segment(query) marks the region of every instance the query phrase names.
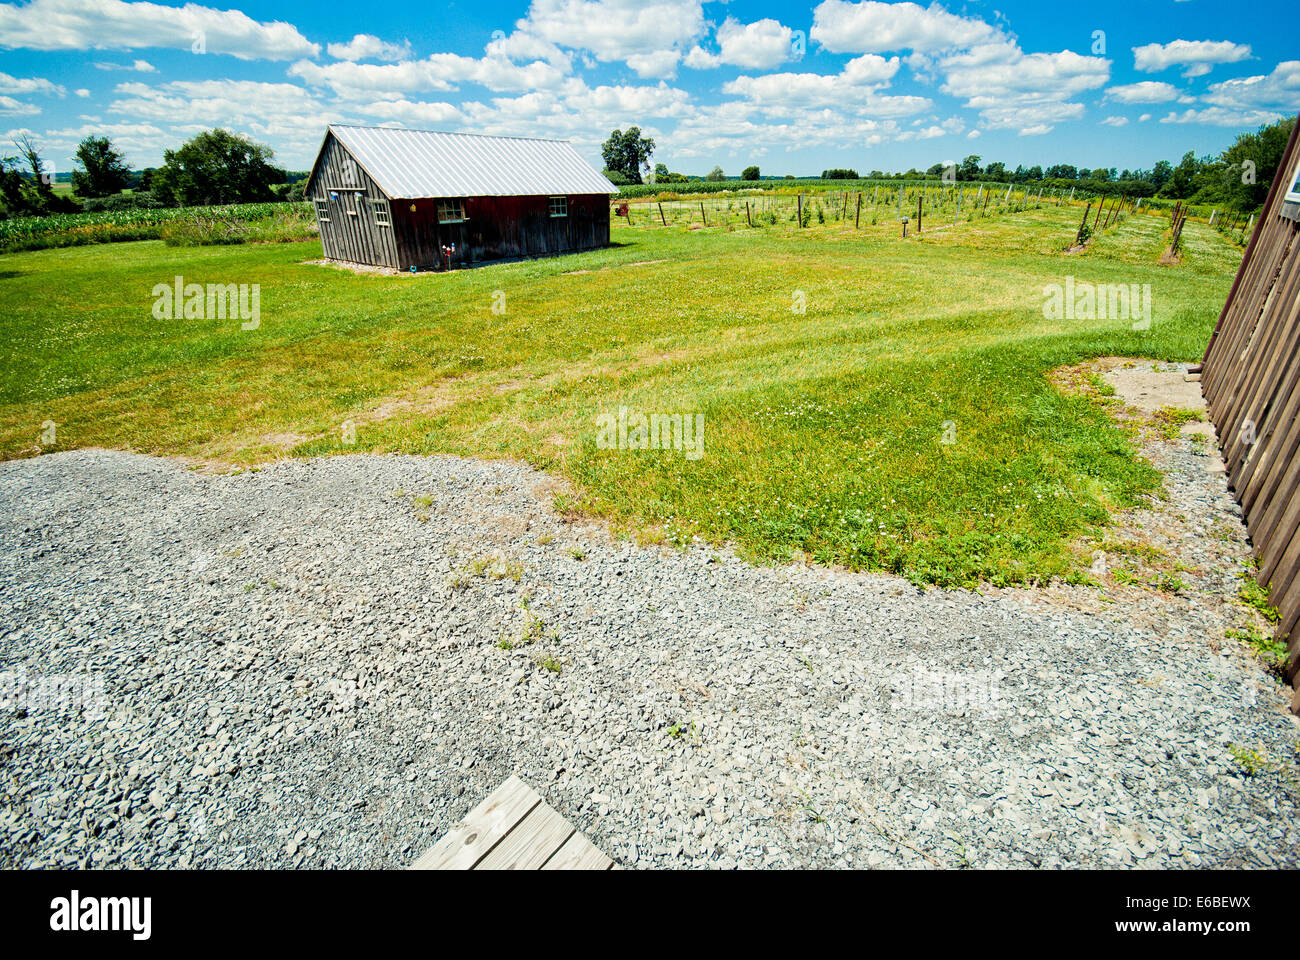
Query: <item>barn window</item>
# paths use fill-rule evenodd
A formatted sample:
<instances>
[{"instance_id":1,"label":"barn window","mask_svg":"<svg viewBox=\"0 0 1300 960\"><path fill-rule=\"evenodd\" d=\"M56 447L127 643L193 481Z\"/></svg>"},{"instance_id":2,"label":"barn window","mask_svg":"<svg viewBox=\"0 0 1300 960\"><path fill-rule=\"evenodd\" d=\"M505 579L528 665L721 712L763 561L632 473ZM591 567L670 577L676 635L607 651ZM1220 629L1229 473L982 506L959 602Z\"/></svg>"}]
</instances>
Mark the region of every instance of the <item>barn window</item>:
<instances>
[{"instance_id":1,"label":"barn window","mask_svg":"<svg viewBox=\"0 0 1300 960\"><path fill-rule=\"evenodd\" d=\"M372 200L371 203L374 215L376 226L391 226L390 214L386 202L382 200Z\"/></svg>"},{"instance_id":2,"label":"barn window","mask_svg":"<svg viewBox=\"0 0 1300 960\"><path fill-rule=\"evenodd\" d=\"M320 221L329 221L329 207L328 200L321 199L317 199L315 203L317 215Z\"/></svg>"},{"instance_id":3,"label":"barn window","mask_svg":"<svg viewBox=\"0 0 1300 960\"><path fill-rule=\"evenodd\" d=\"M562 196L558 197L549 197L549 215L553 218L568 216L567 196Z\"/></svg>"},{"instance_id":4,"label":"barn window","mask_svg":"<svg viewBox=\"0 0 1300 960\"><path fill-rule=\"evenodd\" d=\"M450 223L461 222L466 220L463 201L459 199L438 201L437 212L439 223Z\"/></svg>"}]
</instances>

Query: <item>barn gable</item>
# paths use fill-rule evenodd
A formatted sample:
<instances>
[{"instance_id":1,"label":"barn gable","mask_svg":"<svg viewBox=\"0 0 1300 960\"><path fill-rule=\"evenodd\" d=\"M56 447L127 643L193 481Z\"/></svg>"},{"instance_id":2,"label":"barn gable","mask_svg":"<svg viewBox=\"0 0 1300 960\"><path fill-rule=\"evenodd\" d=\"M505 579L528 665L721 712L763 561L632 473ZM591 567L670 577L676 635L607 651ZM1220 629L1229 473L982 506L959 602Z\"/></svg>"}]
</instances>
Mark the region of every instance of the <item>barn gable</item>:
<instances>
[{"instance_id":1,"label":"barn gable","mask_svg":"<svg viewBox=\"0 0 1300 960\"><path fill-rule=\"evenodd\" d=\"M617 194L619 189L587 163L567 141L481 135L334 124L328 130L391 199L420 199L442 197L467 197Z\"/></svg>"}]
</instances>

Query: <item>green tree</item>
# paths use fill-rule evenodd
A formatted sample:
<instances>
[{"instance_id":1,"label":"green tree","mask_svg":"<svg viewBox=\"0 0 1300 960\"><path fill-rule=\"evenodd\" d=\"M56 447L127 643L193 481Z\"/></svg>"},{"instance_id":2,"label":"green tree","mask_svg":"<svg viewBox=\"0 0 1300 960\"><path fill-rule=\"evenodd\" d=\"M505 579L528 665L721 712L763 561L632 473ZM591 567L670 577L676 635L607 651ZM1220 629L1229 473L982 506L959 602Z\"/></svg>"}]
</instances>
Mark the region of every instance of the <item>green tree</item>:
<instances>
[{"instance_id":1,"label":"green tree","mask_svg":"<svg viewBox=\"0 0 1300 960\"><path fill-rule=\"evenodd\" d=\"M1224 165L1225 199L1239 209L1252 209L1262 205L1279 166L1296 119L1293 115L1273 124L1261 126L1257 132L1241 134L1220 156Z\"/></svg>"},{"instance_id":2,"label":"green tree","mask_svg":"<svg viewBox=\"0 0 1300 960\"><path fill-rule=\"evenodd\" d=\"M656 147L653 139L642 137L639 127L633 126L624 131L615 129L602 146L602 157L607 170L618 172L627 178L627 182L635 184L643 183L642 170L648 168L650 157Z\"/></svg>"},{"instance_id":3,"label":"green tree","mask_svg":"<svg viewBox=\"0 0 1300 960\"><path fill-rule=\"evenodd\" d=\"M741 179L748 181L756 181L760 179L760 168L754 164L745 168L741 174Z\"/></svg>"},{"instance_id":4,"label":"green tree","mask_svg":"<svg viewBox=\"0 0 1300 960\"><path fill-rule=\"evenodd\" d=\"M164 164L156 170L151 181L151 189L163 201L182 206L266 201L274 199L272 187L285 181L285 171L271 165L274 154L270 148L218 127L197 135L177 149L164 151Z\"/></svg>"},{"instance_id":5,"label":"green tree","mask_svg":"<svg viewBox=\"0 0 1300 960\"><path fill-rule=\"evenodd\" d=\"M654 169L654 177L656 182L667 180L671 174L666 164L662 163L656 163Z\"/></svg>"},{"instance_id":6,"label":"green tree","mask_svg":"<svg viewBox=\"0 0 1300 960\"><path fill-rule=\"evenodd\" d=\"M978 179L981 169L981 157L977 155L969 155L958 165L957 175L957 179L968 181Z\"/></svg>"},{"instance_id":7,"label":"green tree","mask_svg":"<svg viewBox=\"0 0 1300 960\"><path fill-rule=\"evenodd\" d=\"M81 169L73 169L71 180L74 191L80 196L90 198L107 196L121 192L130 180L130 171L120 152L114 150L109 139L92 135L83 139L77 147L76 157Z\"/></svg>"},{"instance_id":8,"label":"green tree","mask_svg":"<svg viewBox=\"0 0 1300 960\"><path fill-rule=\"evenodd\" d=\"M6 216L42 215L77 210L77 205L69 198L61 197L53 192L54 174L47 171L36 142L27 133L13 142L19 150L19 157L0 157L0 196Z\"/></svg>"},{"instance_id":9,"label":"green tree","mask_svg":"<svg viewBox=\"0 0 1300 960\"><path fill-rule=\"evenodd\" d=\"M1197 189L1195 181L1200 165L1193 151L1188 151L1183 157L1177 166L1173 168L1169 179L1160 190L1159 196L1174 199L1188 199Z\"/></svg>"},{"instance_id":10,"label":"green tree","mask_svg":"<svg viewBox=\"0 0 1300 960\"><path fill-rule=\"evenodd\" d=\"M1165 160L1161 160L1154 165L1149 178L1151 183L1158 189L1164 186L1172 176L1173 172L1173 168L1169 161Z\"/></svg>"},{"instance_id":11,"label":"green tree","mask_svg":"<svg viewBox=\"0 0 1300 960\"><path fill-rule=\"evenodd\" d=\"M715 166L705 177L705 181L716 182L725 181L726 177L725 174L720 166Z\"/></svg>"}]
</instances>

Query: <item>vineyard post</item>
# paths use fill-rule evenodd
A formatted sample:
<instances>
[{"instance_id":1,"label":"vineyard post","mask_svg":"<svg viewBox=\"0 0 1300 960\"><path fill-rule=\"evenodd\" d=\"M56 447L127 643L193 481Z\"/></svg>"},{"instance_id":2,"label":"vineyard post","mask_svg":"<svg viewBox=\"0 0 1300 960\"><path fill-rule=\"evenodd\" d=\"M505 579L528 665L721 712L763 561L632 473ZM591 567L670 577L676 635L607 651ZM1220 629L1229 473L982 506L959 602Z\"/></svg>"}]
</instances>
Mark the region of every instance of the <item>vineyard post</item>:
<instances>
[{"instance_id":1,"label":"vineyard post","mask_svg":"<svg viewBox=\"0 0 1300 960\"><path fill-rule=\"evenodd\" d=\"M702 201L700 201L700 207L703 223L706 228L708 225L707 216L705 212L704 206Z\"/></svg>"},{"instance_id":2,"label":"vineyard post","mask_svg":"<svg viewBox=\"0 0 1300 960\"><path fill-rule=\"evenodd\" d=\"M1092 202L1089 201L1082 218L1078 229L1076 233L1076 246L1082 242L1083 232L1086 228L1089 214L1091 209Z\"/></svg>"},{"instance_id":3,"label":"vineyard post","mask_svg":"<svg viewBox=\"0 0 1300 960\"><path fill-rule=\"evenodd\" d=\"M1105 207L1105 198L1102 197L1099 204L1098 211L1093 227L1094 233L1098 228L1102 213Z\"/></svg>"},{"instance_id":4,"label":"vineyard post","mask_svg":"<svg viewBox=\"0 0 1300 960\"><path fill-rule=\"evenodd\" d=\"M802 194L797 194L797 225L800 229L803 227L802 220Z\"/></svg>"},{"instance_id":5,"label":"vineyard post","mask_svg":"<svg viewBox=\"0 0 1300 960\"><path fill-rule=\"evenodd\" d=\"M862 193L859 191L857 198L855 217L855 230L859 229L861 209L862 205Z\"/></svg>"},{"instance_id":6,"label":"vineyard post","mask_svg":"<svg viewBox=\"0 0 1300 960\"><path fill-rule=\"evenodd\" d=\"M657 205L661 216L661 220L664 226L667 225L661 201L657 201Z\"/></svg>"},{"instance_id":7,"label":"vineyard post","mask_svg":"<svg viewBox=\"0 0 1300 960\"><path fill-rule=\"evenodd\" d=\"M752 227L752 221L750 211L750 204L748 200L747 200L745 205L746 209L747 225Z\"/></svg>"},{"instance_id":8,"label":"vineyard post","mask_svg":"<svg viewBox=\"0 0 1300 960\"><path fill-rule=\"evenodd\" d=\"M918 197L916 221L916 231L918 235L922 232L922 226L923 206L924 196Z\"/></svg>"}]
</instances>

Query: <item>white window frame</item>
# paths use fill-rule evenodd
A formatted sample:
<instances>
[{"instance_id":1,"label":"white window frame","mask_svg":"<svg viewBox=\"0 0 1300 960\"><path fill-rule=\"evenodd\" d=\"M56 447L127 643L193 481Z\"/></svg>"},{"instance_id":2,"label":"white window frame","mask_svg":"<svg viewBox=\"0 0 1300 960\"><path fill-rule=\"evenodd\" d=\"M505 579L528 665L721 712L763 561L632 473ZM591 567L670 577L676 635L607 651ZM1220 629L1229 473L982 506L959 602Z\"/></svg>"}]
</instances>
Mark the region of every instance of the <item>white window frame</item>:
<instances>
[{"instance_id":1,"label":"white window frame","mask_svg":"<svg viewBox=\"0 0 1300 960\"><path fill-rule=\"evenodd\" d=\"M552 196L548 198L548 213L551 218L564 218L568 217L568 196ZM557 213L557 203L561 209Z\"/></svg>"},{"instance_id":2,"label":"white window frame","mask_svg":"<svg viewBox=\"0 0 1300 960\"><path fill-rule=\"evenodd\" d=\"M383 227L391 227L391 217L386 200L371 200L370 201L376 226Z\"/></svg>"},{"instance_id":3,"label":"white window frame","mask_svg":"<svg viewBox=\"0 0 1300 960\"><path fill-rule=\"evenodd\" d=\"M324 222L330 222L329 209L329 203L328 199L316 199L314 202L316 206L316 211L319 221Z\"/></svg>"},{"instance_id":4,"label":"white window frame","mask_svg":"<svg viewBox=\"0 0 1300 960\"><path fill-rule=\"evenodd\" d=\"M448 224L464 222L468 219L465 212L464 200L457 198L446 199L437 202L437 219L440 224ZM452 216L447 216L452 212L458 215Z\"/></svg>"}]
</instances>

